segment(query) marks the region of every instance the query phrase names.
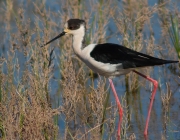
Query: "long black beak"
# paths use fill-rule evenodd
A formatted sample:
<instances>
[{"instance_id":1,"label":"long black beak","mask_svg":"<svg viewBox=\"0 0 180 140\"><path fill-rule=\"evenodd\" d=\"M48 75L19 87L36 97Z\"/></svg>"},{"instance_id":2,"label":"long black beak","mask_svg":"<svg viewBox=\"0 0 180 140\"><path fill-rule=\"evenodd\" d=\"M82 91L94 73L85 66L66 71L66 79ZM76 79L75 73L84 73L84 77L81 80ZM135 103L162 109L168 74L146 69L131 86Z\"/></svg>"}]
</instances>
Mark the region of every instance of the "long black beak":
<instances>
[{"instance_id":1,"label":"long black beak","mask_svg":"<svg viewBox=\"0 0 180 140\"><path fill-rule=\"evenodd\" d=\"M47 45L57 39L65 35L67 33L63 31L62 33L61 33L57 36L43 45L40 47L43 47Z\"/></svg>"}]
</instances>

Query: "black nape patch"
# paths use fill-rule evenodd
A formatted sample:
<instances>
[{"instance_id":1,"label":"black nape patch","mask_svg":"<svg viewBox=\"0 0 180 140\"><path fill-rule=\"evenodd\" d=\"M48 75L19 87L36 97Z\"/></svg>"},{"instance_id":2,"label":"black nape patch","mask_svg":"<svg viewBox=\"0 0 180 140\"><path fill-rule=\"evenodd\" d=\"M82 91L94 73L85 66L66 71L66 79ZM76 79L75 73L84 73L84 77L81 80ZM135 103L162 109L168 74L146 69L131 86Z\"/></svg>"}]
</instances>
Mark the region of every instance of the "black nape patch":
<instances>
[{"instance_id":1,"label":"black nape patch","mask_svg":"<svg viewBox=\"0 0 180 140\"><path fill-rule=\"evenodd\" d=\"M68 29L73 30L79 29L81 24L84 24L85 26L85 21L80 19L70 19L67 21L68 25Z\"/></svg>"}]
</instances>

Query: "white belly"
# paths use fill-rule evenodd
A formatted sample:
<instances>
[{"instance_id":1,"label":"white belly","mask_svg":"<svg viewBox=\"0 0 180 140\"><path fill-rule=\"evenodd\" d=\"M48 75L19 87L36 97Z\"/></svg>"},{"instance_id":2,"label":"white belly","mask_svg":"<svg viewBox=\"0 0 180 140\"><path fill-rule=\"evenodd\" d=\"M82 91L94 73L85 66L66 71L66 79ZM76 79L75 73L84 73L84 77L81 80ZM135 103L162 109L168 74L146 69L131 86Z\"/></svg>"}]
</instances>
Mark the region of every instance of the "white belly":
<instances>
[{"instance_id":1,"label":"white belly","mask_svg":"<svg viewBox=\"0 0 180 140\"><path fill-rule=\"evenodd\" d=\"M107 77L111 77L121 75L123 75L128 73L132 70L128 69L124 69L120 68L122 66L118 66L119 69L117 69L117 65L115 64L104 63L98 62L94 60L89 60L91 61L87 61L85 62L87 66L95 72L99 74L100 75Z\"/></svg>"}]
</instances>

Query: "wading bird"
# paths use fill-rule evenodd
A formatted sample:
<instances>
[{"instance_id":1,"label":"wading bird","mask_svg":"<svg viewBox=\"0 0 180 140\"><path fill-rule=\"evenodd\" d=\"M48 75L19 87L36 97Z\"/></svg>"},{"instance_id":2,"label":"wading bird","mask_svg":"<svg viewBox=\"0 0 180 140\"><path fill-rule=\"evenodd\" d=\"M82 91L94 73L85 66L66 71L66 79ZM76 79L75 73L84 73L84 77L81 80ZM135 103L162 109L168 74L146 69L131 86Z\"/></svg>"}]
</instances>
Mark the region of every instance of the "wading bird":
<instances>
[{"instance_id":1,"label":"wading bird","mask_svg":"<svg viewBox=\"0 0 180 140\"><path fill-rule=\"evenodd\" d=\"M145 136L147 136L147 133L150 116L151 111L158 83L157 81L136 71L135 70L135 69L145 67L165 64L170 63L175 63L179 61L165 60L157 58L138 52L117 44L108 43L100 44L91 44L87 46L84 45L85 31L86 33L85 21L80 19L69 19L65 25L64 27L64 31L54 38L48 42L41 46L42 47L43 47L55 40L65 35L69 34L73 36L73 44L72 48L73 48L75 54L91 69L95 72L102 76L104 76L108 78L111 87L116 100L117 105L119 110L119 118L117 135L117 139L120 140L120 128L122 120L123 115L123 111L117 94L112 80L113 77L126 74L132 71L148 80L153 83L154 87L152 92L151 99L148 111L148 115L146 121L144 133Z\"/></svg>"}]
</instances>

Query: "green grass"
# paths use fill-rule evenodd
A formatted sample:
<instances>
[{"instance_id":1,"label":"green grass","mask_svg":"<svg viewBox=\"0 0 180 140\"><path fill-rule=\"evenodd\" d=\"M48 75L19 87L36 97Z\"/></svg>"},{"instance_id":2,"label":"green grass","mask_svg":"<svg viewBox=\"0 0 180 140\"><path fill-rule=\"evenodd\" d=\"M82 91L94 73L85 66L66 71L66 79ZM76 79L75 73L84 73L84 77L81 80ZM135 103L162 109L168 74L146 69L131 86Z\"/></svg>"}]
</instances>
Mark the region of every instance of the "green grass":
<instances>
[{"instance_id":1,"label":"green grass","mask_svg":"<svg viewBox=\"0 0 180 140\"><path fill-rule=\"evenodd\" d=\"M169 29L169 35L171 39L173 45L176 51L178 57L180 60L180 35L179 31L180 33L179 26L179 20L177 15L174 15L173 17L172 13L170 16L171 26Z\"/></svg>"}]
</instances>

